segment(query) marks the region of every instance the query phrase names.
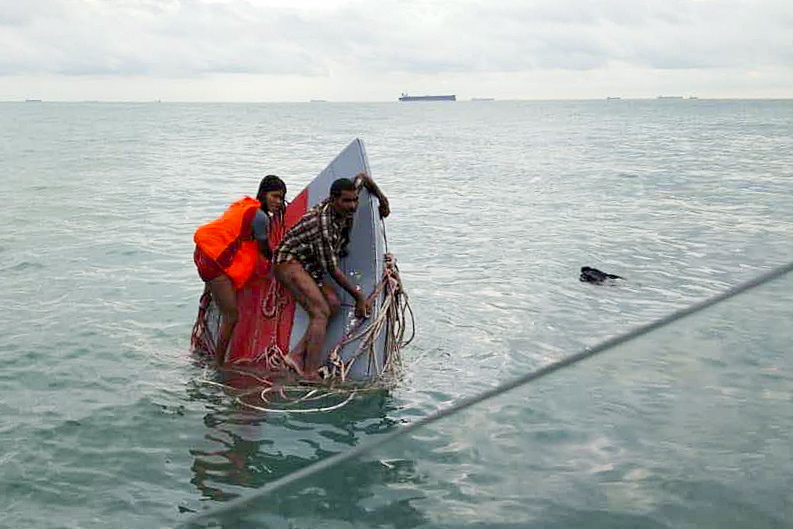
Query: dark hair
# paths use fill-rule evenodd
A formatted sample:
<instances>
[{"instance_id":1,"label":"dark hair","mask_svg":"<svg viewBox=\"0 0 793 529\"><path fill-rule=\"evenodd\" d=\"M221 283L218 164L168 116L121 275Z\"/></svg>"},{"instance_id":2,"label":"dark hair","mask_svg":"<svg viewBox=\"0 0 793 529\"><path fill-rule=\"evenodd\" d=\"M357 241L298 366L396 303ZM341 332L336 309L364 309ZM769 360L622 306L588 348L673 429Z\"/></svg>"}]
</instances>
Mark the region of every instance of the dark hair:
<instances>
[{"instance_id":1,"label":"dark hair","mask_svg":"<svg viewBox=\"0 0 793 529\"><path fill-rule=\"evenodd\" d=\"M330 196L335 198L340 196L343 191L355 191L356 189L355 185L351 179L345 178L340 178L333 182L330 188Z\"/></svg>"},{"instance_id":2,"label":"dark hair","mask_svg":"<svg viewBox=\"0 0 793 529\"><path fill-rule=\"evenodd\" d=\"M260 203L260 209L267 212L266 194L271 191L283 191L285 197L287 189L286 185L280 177L270 174L272 175L267 175L261 180L256 198Z\"/></svg>"}]
</instances>

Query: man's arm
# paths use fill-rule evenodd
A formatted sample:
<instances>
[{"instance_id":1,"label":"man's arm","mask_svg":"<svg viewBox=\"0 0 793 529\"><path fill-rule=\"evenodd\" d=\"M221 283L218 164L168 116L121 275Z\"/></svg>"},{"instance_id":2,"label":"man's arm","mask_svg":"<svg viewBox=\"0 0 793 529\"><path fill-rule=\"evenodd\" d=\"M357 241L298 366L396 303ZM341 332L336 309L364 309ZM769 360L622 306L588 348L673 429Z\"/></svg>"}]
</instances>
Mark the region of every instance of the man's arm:
<instances>
[{"instance_id":1,"label":"man's arm","mask_svg":"<svg viewBox=\"0 0 793 529\"><path fill-rule=\"evenodd\" d=\"M334 267L329 273L337 283L355 299L356 305L355 310L356 316L360 318L369 316L370 306L363 294L346 276L338 267Z\"/></svg>"},{"instance_id":2,"label":"man's arm","mask_svg":"<svg viewBox=\"0 0 793 529\"><path fill-rule=\"evenodd\" d=\"M379 202L379 208L380 216L383 218L387 217L390 213L389 201L371 177L364 172L362 172L354 177L354 183L357 188L364 186L369 192L377 197Z\"/></svg>"},{"instance_id":3,"label":"man's arm","mask_svg":"<svg viewBox=\"0 0 793 529\"><path fill-rule=\"evenodd\" d=\"M335 281L355 299L356 303L355 313L357 317L364 317L368 316L368 308L363 294L359 291L339 268L338 259L330 242L331 236L330 217L322 213L319 218L319 238L316 244L317 255L322 266Z\"/></svg>"}]
</instances>

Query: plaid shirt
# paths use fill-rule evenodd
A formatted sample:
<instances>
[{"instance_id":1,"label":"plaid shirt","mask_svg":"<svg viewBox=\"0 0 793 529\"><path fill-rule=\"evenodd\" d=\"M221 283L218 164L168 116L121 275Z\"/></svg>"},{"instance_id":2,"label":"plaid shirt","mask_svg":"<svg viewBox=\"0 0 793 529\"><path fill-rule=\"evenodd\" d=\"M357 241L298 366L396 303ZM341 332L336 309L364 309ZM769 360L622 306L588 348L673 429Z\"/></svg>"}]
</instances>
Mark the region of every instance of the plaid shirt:
<instances>
[{"instance_id":1,"label":"plaid shirt","mask_svg":"<svg viewBox=\"0 0 793 529\"><path fill-rule=\"evenodd\" d=\"M305 213L299 221L287 232L274 254L273 263L280 264L292 261L298 261L315 281L321 284L324 274L338 267L338 258L353 222L337 218L328 198L322 202Z\"/></svg>"}]
</instances>

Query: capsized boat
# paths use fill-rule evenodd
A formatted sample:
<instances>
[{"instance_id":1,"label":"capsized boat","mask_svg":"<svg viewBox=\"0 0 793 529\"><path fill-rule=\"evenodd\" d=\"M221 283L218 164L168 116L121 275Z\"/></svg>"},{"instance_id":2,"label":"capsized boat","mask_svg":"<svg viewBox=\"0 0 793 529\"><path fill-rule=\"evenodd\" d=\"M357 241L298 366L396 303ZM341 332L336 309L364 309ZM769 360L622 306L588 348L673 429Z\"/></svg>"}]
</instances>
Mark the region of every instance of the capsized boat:
<instances>
[{"instance_id":1,"label":"capsized boat","mask_svg":"<svg viewBox=\"0 0 793 529\"><path fill-rule=\"evenodd\" d=\"M359 205L354 218L347 255L340 259L340 268L354 284L374 300L370 317L361 321L355 318L353 297L334 284L341 301L341 310L330 320L323 350L323 373L328 379L356 383L369 383L392 377L399 369L399 351L407 342L405 336L410 310L393 255L387 252L384 222L379 215L377 199L364 188L359 193ZM260 256L256 271L246 285L237 292L239 318L229 345L228 363L268 371L276 371L286 369L281 357L299 342L308 325L308 315L285 288L274 279L270 262ZM360 172L371 173L363 142L356 138L287 206L282 222L271 222L270 239L274 246L278 244L287 230L297 222L303 214L326 198L333 181L341 177L352 178ZM207 289L202 297L191 341L193 352L208 357L213 354L220 321L219 311Z\"/></svg>"}]
</instances>

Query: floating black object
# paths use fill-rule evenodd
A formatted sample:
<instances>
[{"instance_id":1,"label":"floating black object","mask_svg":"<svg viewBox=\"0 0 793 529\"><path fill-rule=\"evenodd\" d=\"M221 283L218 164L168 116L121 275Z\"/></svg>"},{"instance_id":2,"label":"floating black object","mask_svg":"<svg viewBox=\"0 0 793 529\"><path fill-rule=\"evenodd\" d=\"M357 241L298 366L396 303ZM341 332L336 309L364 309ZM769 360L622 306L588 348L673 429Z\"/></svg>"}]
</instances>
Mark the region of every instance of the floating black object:
<instances>
[{"instance_id":1,"label":"floating black object","mask_svg":"<svg viewBox=\"0 0 793 529\"><path fill-rule=\"evenodd\" d=\"M585 282L595 283L599 284L608 279L624 279L623 277L616 275L607 273L592 267L585 266L581 268L580 281Z\"/></svg>"}]
</instances>

